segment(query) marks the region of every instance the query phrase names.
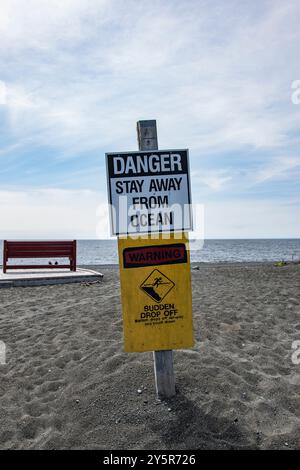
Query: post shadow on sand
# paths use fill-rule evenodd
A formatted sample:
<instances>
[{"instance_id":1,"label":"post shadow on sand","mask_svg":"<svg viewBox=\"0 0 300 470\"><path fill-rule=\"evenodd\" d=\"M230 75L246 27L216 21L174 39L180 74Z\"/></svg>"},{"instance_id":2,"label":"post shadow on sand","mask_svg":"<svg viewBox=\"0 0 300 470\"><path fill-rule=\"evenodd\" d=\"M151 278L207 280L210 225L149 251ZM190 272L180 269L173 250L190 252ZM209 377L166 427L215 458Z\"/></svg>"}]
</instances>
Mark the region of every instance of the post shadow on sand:
<instances>
[{"instance_id":1,"label":"post shadow on sand","mask_svg":"<svg viewBox=\"0 0 300 470\"><path fill-rule=\"evenodd\" d=\"M167 449L178 449L178 445L184 444L184 449L258 449L259 445L254 439L250 441L242 429L239 423L218 417L212 414L207 415L201 411L201 397L198 406L186 397L178 386L176 397L164 401L165 404L171 408L171 412L176 418L170 422L166 420L164 426L153 420L149 421L149 425L153 432L161 436L161 440L165 443Z\"/></svg>"}]
</instances>

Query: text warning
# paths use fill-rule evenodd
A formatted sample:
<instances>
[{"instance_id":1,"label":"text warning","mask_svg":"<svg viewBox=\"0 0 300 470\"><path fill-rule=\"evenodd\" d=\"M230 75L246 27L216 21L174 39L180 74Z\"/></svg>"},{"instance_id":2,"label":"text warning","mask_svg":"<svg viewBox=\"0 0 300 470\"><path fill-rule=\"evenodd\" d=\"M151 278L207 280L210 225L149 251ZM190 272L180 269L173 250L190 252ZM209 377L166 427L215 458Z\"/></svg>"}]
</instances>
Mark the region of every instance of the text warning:
<instances>
[{"instance_id":1,"label":"text warning","mask_svg":"<svg viewBox=\"0 0 300 470\"><path fill-rule=\"evenodd\" d=\"M138 247L130 248L125 248L123 252L123 256L124 268L147 267L145 266L170 264L187 263L187 254L186 247L184 243L177 243L175 244L164 245L154 246Z\"/></svg>"},{"instance_id":2,"label":"text warning","mask_svg":"<svg viewBox=\"0 0 300 470\"><path fill-rule=\"evenodd\" d=\"M189 173L188 150L165 150L152 152L106 153L108 181L108 190L111 219L111 231L113 235L131 234L155 232L185 231L192 230L191 205Z\"/></svg>"}]
</instances>

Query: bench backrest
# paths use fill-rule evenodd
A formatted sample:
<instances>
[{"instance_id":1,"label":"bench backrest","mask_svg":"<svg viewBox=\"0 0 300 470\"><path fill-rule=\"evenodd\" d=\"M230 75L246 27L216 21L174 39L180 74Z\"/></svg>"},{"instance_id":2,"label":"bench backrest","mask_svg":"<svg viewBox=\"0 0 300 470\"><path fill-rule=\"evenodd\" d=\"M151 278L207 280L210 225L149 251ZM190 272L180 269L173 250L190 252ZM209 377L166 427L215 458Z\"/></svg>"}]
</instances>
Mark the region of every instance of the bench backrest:
<instances>
[{"instance_id":1,"label":"bench backrest","mask_svg":"<svg viewBox=\"0 0 300 470\"><path fill-rule=\"evenodd\" d=\"M4 246L6 259L11 258L52 258L65 257L69 258L74 256L76 253L76 241L74 240L72 241L5 241Z\"/></svg>"}]
</instances>

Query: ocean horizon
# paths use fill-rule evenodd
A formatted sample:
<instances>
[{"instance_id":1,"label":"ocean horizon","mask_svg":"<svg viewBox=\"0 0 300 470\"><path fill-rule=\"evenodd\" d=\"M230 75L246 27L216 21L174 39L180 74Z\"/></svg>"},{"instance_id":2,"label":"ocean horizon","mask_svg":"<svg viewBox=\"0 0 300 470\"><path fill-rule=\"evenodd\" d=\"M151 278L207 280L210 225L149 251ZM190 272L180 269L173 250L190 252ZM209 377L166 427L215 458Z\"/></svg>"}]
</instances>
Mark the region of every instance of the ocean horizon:
<instances>
[{"instance_id":1,"label":"ocean horizon","mask_svg":"<svg viewBox=\"0 0 300 470\"><path fill-rule=\"evenodd\" d=\"M195 263L200 262L208 263L231 262L259 262L292 261L300 260L300 238L292 239L208 239L204 240L203 248L200 241L191 242L191 261ZM117 239L107 240L97 240L77 240L77 265L103 265L118 264L117 243ZM33 259L31 264L39 264L39 259ZM0 251L2 254L3 248L3 242L1 239L0 244ZM17 260L18 264L23 264L26 260Z\"/></svg>"}]
</instances>

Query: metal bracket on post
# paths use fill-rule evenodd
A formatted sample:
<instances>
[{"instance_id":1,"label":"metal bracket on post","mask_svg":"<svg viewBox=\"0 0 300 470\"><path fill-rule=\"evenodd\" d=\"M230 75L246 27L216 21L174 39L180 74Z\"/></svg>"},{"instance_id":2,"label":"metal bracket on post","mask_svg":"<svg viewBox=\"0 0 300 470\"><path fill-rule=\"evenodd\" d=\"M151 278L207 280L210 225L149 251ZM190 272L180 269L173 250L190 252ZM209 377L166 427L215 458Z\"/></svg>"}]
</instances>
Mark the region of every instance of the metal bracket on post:
<instances>
[{"instance_id":1,"label":"metal bracket on post","mask_svg":"<svg viewBox=\"0 0 300 470\"><path fill-rule=\"evenodd\" d=\"M173 363L173 350L166 350L162 351L153 351L156 389L157 395L162 398L169 398L175 395L175 381ZM139 150L145 151L150 150L158 150L158 144L156 120L145 120L137 122L137 133Z\"/></svg>"}]
</instances>

